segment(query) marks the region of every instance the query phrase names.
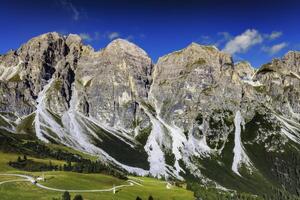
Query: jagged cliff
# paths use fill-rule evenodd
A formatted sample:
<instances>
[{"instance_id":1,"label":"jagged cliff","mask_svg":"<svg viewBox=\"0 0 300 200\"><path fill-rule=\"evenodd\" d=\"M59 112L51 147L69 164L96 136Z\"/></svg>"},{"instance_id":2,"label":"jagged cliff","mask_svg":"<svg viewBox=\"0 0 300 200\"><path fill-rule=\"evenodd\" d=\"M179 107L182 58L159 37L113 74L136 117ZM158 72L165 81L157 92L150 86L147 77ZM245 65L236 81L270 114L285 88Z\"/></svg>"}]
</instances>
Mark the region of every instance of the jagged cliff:
<instances>
[{"instance_id":1,"label":"jagged cliff","mask_svg":"<svg viewBox=\"0 0 300 200\"><path fill-rule=\"evenodd\" d=\"M42 141L62 144L89 153L97 155L102 161L124 170L142 175L150 174L159 177L171 177L179 179L186 179L192 176L203 183L235 189L242 176L268 183L269 178L261 164L269 151L272 155L289 152L291 148L299 154L300 106L300 52L289 52L281 59L276 59L256 70L247 62L234 63L230 55L222 52L212 46L204 46L194 43L183 49L161 57L155 65L146 52L134 44L122 39L115 40L102 50L96 51L91 47L83 44L79 36L75 35L62 36L56 33L48 33L32 39L15 51L0 56L0 112L1 130L15 134L32 134ZM231 178L226 181L215 173L221 171ZM260 159L256 155L264 155Z\"/></svg>"}]
</instances>

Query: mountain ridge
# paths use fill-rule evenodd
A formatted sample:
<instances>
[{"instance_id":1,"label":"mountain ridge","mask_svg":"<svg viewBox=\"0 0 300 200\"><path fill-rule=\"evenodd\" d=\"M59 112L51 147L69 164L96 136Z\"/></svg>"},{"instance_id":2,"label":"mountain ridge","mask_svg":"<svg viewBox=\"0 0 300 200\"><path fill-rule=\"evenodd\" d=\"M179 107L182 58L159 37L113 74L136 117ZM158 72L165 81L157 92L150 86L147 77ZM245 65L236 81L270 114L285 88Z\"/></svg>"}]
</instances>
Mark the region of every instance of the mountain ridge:
<instances>
[{"instance_id":1,"label":"mountain ridge","mask_svg":"<svg viewBox=\"0 0 300 200\"><path fill-rule=\"evenodd\" d=\"M118 43L122 43L126 44L133 45L144 51L146 55L148 55L145 51L132 42L128 40L120 38L115 39L113 40L104 47L99 49L95 51L95 49L91 46L87 44L85 44L83 39L77 34L73 33L67 34L63 34L56 32L49 32L36 36L29 40L25 43L21 44L20 48L24 45L32 41L33 40L46 38L49 35L56 35L54 36L58 38L58 37L67 39L69 37L70 40L80 43L87 48L94 49L92 50L96 53L101 51L106 48L111 44ZM182 49L173 51L162 56L159 59L169 55L170 54L182 51L190 47L197 46L209 48L214 49L218 51L220 51L216 46L212 45L203 45L199 43L195 42L191 42L190 44L183 48ZM5 53L0 55L0 56L4 56L12 53L19 50L10 49L9 51ZM299 51L291 50L289 50L289 51L285 53L283 57L284 57L288 54L295 53L299 53ZM243 61L238 61L236 64L243 62L247 62L251 65L249 61L245 60L241 60ZM261 66L257 68L251 67L258 70L266 64L262 64ZM271 60L276 60L281 58L274 58ZM223 53L226 54L231 55L228 53ZM157 64L155 63L153 62L153 64Z\"/></svg>"},{"instance_id":2,"label":"mountain ridge","mask_svg":"<svg viewBox=\"0 0 300 200\"><path fill-rule=\"evenodd\" d=\"M249 192L247 186L236 186L244 176L247 180L244 185L265 180L273 182L273 176L268 176L261 166L261 160L254 156L256 151L262 154L277 156L282 160L281 154L294 150L298 152L300 147L299 125L300 52L289 51L282 59L275 59L256 70L247 62L234 63L231 55L220 51L215 47L193 43L181 50L173 52L159 58L155 64L143 49L132 43L122 39L115 40L97 52L91 46L86 46L78 35L63 36L56 33L47 33L32 39L18 49L0 57L0 93L1 129L14 133L27 133L27 129L41 141L61 144L98 156L103 162L131 173L184 180L188 180L192 177L204 184ZM227 182L214 173L211 168L230 176ZM30 127L25 130L18 128L25 122ZM281 179L277 180L278 184L283 184ZM256 145L260 150L255 150ZM291 190L292 195L296 190Z\"/></svg>"}]
</instances>

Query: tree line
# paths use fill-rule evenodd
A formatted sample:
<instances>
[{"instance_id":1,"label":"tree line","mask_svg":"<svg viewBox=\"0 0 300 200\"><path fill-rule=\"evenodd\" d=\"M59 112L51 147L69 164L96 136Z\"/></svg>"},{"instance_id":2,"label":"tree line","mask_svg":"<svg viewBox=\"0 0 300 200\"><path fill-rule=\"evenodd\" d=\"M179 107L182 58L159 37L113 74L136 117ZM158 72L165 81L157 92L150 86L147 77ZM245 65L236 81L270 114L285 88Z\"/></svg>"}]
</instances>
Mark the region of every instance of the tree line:
<instances>
[{"instance_id":1,"label":"tree line","mask_svg":"<svg viewBox=\"0 0 300 200\"><path fill-rule=\"evenodd\" d=\"M14 168L27 171L70 171L80 173L101 173L110 175L118 178L121 179L127 180L127 176L122 172L118 170L114 169L107 165L106 165L99 161L93 161L86 159L81 159L80 161L74 162L68 161L64 164L60 165L56 164L53 164L50 160L48 163L38 162L32 159L28 159L26 155L22 156L24 157L18 156L18 158L14 161L10 161L9 160L8 165Z\"/></svg>"},{"instance_id":2,"label":"tree line","mask_svg":"<svg viewBox=\"0 0 300 200\"><path fill-rule=\"evenodd\" d=\"M61 198L54 198L51 200L71 200L71 196L69 192L67 191L66 191L62 194ZM78 194L74 196L73 200L84 200L82 195Z\"/></svg>"}]
</instances>

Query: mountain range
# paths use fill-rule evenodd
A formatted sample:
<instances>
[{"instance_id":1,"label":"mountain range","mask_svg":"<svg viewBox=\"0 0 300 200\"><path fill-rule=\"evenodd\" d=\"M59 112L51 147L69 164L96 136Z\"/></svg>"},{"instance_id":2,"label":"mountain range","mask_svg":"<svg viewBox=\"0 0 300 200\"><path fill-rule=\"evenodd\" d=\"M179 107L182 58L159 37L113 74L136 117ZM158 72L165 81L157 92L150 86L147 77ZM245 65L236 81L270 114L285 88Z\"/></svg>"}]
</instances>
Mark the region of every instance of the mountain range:
<instances>
[{"instance_id":1,"label":"mountain range","mask_svg":"<svg viewBox=\"0 0 300 200\"><path fill-rule=\"evenodd\" d=\"M62 35L54 32L44 34L33 38L16 50L12 50L0 56L0 134L4 137L18 135L28 135L42 142L63 145L98 157L103 163L131 174L191 182L225 191L234 190L258 195L273 194L274 188L295 198L300 195L300 52L290 51L281 59L275 59L255 70L247 61L234 63L232 56L219 50L213 46L206 46L194 43L181 50L162 56L155 64L144 50L131 42L121 39L114 40L103 49L96 51L90 46L84 44L79 36L74 34Z\"/></svg>"}]
</instances>

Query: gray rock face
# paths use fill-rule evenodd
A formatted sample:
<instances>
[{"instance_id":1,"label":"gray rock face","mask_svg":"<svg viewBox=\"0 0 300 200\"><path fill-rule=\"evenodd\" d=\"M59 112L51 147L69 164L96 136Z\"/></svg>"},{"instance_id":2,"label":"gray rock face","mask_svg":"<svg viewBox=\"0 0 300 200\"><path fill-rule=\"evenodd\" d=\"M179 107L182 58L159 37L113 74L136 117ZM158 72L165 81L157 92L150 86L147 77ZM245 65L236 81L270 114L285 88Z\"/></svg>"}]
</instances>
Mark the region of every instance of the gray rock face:
<instances>
[{"instance_id":1,"label":"gray rock face","mask_svg":"<svg viewBox=\"0 0 300 200\"><path fill-rule=\"evenodd\" d=\"M229 131L232 127L225 125L226 121L233 117L234 113L240 109L242 94L242 83L237 72L235 70L231 56L220 51L214 47L204 46L193 43L186 48L180 51L175 52L160 58L155 68L153 76L154 80L150 91L149 98L156 110L167 123L174 124L188 134L188 138L193 138L197 141L195 145L200 151L205 151L209 148L219 150L223 148L227 138ZM206 139L207 145L201 146L201 141ZM218 124L219 128L215 131L212 127ZM198 125L204 126L199 130Z\"/></svg>"},{"instance_id":2,"label":"gray rock face","mask_svg":"<svg viewBox=\"0 0 300 200\"><path fill-rule=\"evenodd\" d=\"M173 121L180 126L187 127L193 122L199 113L209 116L209 114L218 109L226 110L228 109L233 110L238 105L241 93L241 89L239 77L234 70L233 63L230 55L223 53L212 47L202 46L194 43L181 51L175 52L160 58L155 68L153 76L154 80L149 96L152 101L156 104L156 110L159 110L161 115L168 121Z\"/></svg>"},{"instance_id":3,"label":"gray rock face","mask_svg":"<svg viewBox=\"0 0 300 200\"><path fill-rule=\"evenodd\" d=\"M119 39L113 41L104 49L97 51L83 44L79 36L75 35L62 36L56 33L48 33L32 39L15 51L11 51L0 57L0 106L1 116L8 118L17 125L30 115L34 116L34 126L37 137L46 142L54 141L90 153L98 155L105 161L128 171L144 175L149 173L155 176L172 176L181 179L183 174L189 171L195 176L203 178L197 159L213 156L221 163L229 147L233 155L232 162L232 170L239 175L238 168L245 165L251 168L251 162L243 145L241 134L248 132L243 127L257 118L258 114L274 126L268 131L258 131L260 135L248 143L254 144L264 143L267 151L281 150L288 140L300 144L300 138L297 133L299 126L300 114L300 52L289 52L281 59L276 59L255 71L248 62L234 63L230 55L220 51L216 48L193 43L184 49L165 55L154 65L145 51L130 42ZM280 139L269 142L268 138L276 133ZM12 128L12 133L18 128Z\"/></svg>"},{"instance_id":4,"label":"gray rock face","mask_svg":"<svg viewBox=\"0 0 300 200\"><path fill-rule=\"evenodd\" d=\"M276 112L284 114L291 117L296 117L300 110L299 105L300 73L300 52L289 52L281 59L275 59L270 63L263 65L258 71L255 76L255 79L262 83L263 87L262 89L264 94L266 94L269 98L269 103Z\"/></svg>"},{"instance_id":5,"label":"gray rock face","mask_svg":"<svg viewBox=\"0 0 300 200\"><path fill-rule=\"evenodd\" d=\"M58 80L54 92L57 96L52 96L53 98L49 105L54 112L62 113L64 111L68 108L68 103L70 100L70 85L74 78L74 71L77 66L78 59L80 55L81 41L79 37L74 35L70 35L67 37L63 37L56 33L48 33L32 39L25 44L16 51L9 52L8 54L3 56L0 61L1 81L1 90L4 90L5 95L1 95L1 105L0 110L3 112L13 112L21 116L29 114L35 110L36 100L39 93L45 85L48 80L55 76ZM59 101L59 104L53 103Z\"/></svg>"},{"instance_id":6,"label":"gray rock face","mask_svg":"<svg viewBox=\"0 0 300 200\"><path fill-rule=\"evenodd\" d=\"M151 82L152 61L144 51L135 45L125 40L118 39L109 44L106 48L98 52L90 51L85 53L79 61L76 76L77 83L76 88L81 94L82 98L80 99L81 103L80 109L86 114L112 127L121 127L132 133L136 123L142 122L144 117L139 107L138 101L145 101L147 98L149 89Z\"/></svg>"},{"instance_id":7,"label":"gray rock face","mask_svg":"<svg viewBox=\"0 0 300 200\"><path fill-rule=\"evenodd\" d=\"M247 80L251 79L254 74L254 70L251 65L250 63L243 61L244 62L240 62L236 64L235 63L234 69L235 67L235 70L238 74L241 79Z\"/></svg>"}]
</instances>

